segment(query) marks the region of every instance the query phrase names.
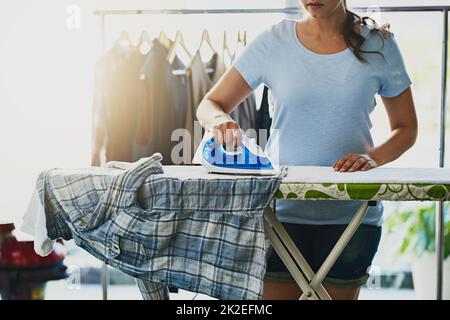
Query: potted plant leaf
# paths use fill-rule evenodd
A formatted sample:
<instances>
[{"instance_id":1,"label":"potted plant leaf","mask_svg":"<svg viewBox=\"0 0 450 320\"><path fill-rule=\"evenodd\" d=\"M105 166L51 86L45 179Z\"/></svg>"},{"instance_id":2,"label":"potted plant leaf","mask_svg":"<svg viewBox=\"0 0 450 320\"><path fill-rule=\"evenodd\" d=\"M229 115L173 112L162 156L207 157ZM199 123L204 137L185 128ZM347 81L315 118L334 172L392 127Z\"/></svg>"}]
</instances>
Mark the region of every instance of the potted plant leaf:
<instances>
[{"instance_id":1,"label":"potted plant leaf","mask_svg":"<svg viewBox=\"0 0 450 320\"><path fill-rule=\"evenodd\" d=\"M435 216L436 203L426 206L419 206L413 209L401 210L402 206L397 207L397 210L390 217L386 219L387 234L401 233L401 239L398 251L398 255L407 255L408 259L411 263L413 281L416 295L418 299L435 299L436 295L436 258L435 235ZM450 299L450 230L449 205L445 203L444 208L444 270L443 299Z\"/></svg>"}]
</instances>

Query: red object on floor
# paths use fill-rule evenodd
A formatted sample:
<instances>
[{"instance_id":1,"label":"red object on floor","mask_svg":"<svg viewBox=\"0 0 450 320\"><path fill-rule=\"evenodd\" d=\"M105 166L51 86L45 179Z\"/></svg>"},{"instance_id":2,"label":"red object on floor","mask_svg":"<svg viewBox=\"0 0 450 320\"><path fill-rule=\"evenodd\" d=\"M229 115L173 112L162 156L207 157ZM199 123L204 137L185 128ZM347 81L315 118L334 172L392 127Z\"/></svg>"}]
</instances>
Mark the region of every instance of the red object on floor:
<instances>
[{"instance_id":1,"label":"red object on floor","mask_svg":"<svg viewBox=\"0 0 450 320\"><path fill-rule=\"evenodd\" d=\"M63 244L59 243L55 243L53 250L47 257L41 257L34 252L34 241L18 241L12 232L15 228L13 223L4 223L0 225L0 294L3 299L44 299L45 285L47 281L62 279L67 277L66 268L63 263L65 252Z\"/></svg>"}]
</instances>

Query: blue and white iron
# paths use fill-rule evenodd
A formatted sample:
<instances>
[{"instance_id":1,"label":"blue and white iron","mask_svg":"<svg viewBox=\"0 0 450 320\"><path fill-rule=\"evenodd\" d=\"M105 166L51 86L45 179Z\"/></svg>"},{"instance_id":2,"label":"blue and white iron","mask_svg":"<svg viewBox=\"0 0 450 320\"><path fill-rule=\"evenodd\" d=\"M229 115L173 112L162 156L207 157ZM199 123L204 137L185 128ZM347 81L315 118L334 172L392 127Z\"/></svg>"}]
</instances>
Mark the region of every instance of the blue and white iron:
<instances>
[{"instance_id":1,"label":"blue and white iron","mask_svg":"<svg viewBox=\"0 0 450 320\"><path fill-rule=\"evenodd\" d=\"M226 151L223 145L218 145L211 136L205 138L200 146L202 155L202 165L211 173L237 174L258 175L271 175L276 174L277 171L272 164L267 156L261 148L247 136L243 135L241 144L233 151Z\"/></svg>"}]
</instances>

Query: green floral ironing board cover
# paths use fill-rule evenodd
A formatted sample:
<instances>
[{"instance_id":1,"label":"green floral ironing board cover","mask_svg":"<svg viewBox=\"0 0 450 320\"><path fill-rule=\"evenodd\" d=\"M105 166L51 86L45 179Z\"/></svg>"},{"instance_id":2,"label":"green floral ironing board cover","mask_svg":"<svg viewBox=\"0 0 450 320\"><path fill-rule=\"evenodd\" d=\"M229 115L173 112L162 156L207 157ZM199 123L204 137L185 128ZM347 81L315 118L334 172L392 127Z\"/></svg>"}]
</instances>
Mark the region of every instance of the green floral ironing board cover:
<instances>
[{"instance_id":1,"label":"green floral ironing board cover","mask_svg":"<svg viewBox=\"0 0 450 320\"><path fill-rule=\"evenodd\" d=\"M329 167L289 167L287 176L275 194L275 199L308 200L338 200L417 201L450 201L450 169L434 168L378 168L363 172L341 173L335 172Z\"/></svg>"}]
</instances>

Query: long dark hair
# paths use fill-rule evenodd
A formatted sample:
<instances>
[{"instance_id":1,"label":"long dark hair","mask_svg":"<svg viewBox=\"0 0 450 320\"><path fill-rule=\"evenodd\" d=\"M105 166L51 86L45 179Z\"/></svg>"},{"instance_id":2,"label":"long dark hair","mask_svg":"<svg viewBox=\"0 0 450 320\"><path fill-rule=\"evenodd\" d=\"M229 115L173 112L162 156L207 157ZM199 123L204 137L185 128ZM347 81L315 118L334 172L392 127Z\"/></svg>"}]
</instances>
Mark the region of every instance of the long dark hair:
<instances>
[{"instance_id":1,"label":"long dark hair","mask_svg":"<svg viewBox=\"0 0 450 320\"><path fill-rule=\"evenodd\" d=\"M367 51L360 49L364 43L365 38L359 33L355 30L355 25L358 24L366 26L370 26L370 33L374 33L378 35L381 39L384 46L384 40L388 33L389 28L389 24L384 24L383 26L379 27L374 20L369 17L361 17L351 11L347 10L346 1L344 0L344 3L347 16L343 29L343 33L344 39L347 45L352 51L358 60L362 62L367 62L362 55L364 53L380 54L382 56L384 55L378 51Z\"/></svg>"}]
</instances>

